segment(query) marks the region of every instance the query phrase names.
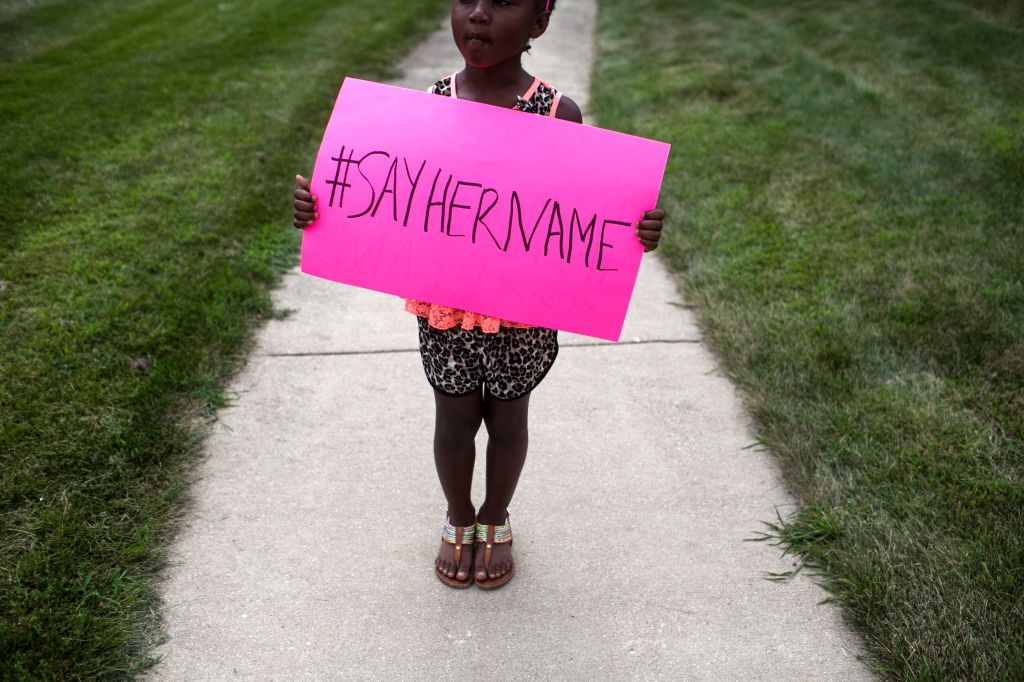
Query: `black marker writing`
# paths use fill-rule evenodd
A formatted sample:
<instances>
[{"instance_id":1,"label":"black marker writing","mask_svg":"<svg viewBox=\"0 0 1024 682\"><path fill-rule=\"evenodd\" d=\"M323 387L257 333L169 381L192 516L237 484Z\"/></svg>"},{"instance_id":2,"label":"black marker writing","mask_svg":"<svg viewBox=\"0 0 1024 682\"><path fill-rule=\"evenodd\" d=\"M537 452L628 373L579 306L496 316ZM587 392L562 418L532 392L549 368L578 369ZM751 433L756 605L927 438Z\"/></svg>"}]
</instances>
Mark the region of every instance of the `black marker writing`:
<instances>
[{"instance_id":1,"label":"black marker writing","mask_svg":"<svg viewBox=\"0 0 1024 682\"><path fill-rule=\"evenodd\" d=\"M411 186L407 208L403 222L403 226L407 227L410 213L411 211L413 199L420 180L420 178L426 165L426 160L423 161L414 181L409 170L408 161L403 159L405 166L406 173L409 179Z\"/></svg>"},{"instance_id":2,"label":"black marker writing","mask_svg":"<svg viewBox=\"0 0 1024 682\"><path fill-rule=\"evenodd\" d=\"M595 227L597 219L597 214L592 217L585 231L584 230L577 211L574 207L570 222L568 245L568 251L566 259L567 264L571 262L573 244L574 226L579 225L580 242L585 242L587 245L584 262L585 266L589 268L589 257L592 246Z\"/></svg>"},{"instance_id":3,"label":"black marker writing","mask_svg":"<svg viewBox=\"0 0 1024 682\"><path fill-rule=\"evenodd\" d=\"M563 231L564 227L561 216L560 208L557 200L553 205L551 216L549 223L547 236L545 240L544 251L544 255L547 256L550 243L553 237L557 234L558 238L559 257L564 259L565 255L563 245ZM552 230L557 218L559 230Z\"/></svg>"},{"instance_id":4,"label":"black marker writing","mask_svg":"<svg viewBox=\"0 0 1024 682\"><path fill-rule=\"evenodd\" d=\"M465 234L452 234L451 229L452 220L455 213L455 209L468 209L471 207L469 204L463 205L455 203L460 188L464 186L467 187L481 187L480 183L471 183L462 181L458 181L452 194L451 200L448 205L448 216L445 231L448 236L452 236L461 237Z\"/></svg>"},{"instance_id":5,"label":"black marker writing","mask_svg":"<svg viewBox=\"0 0 1024 682\"><path fill-rule=\"evenodd\" d=\"M517 218L520 234L522 238L525 251L529 252L534 237L541 220L552 200L549 198L539 214L528 239L526 235L522 220L522 209L518 194L514 189L511 196L510 214L509 217L509 228L508 232L503 250L507 252L511 241L513 214Z\"/></svg>"},{"instance_id":6,"label":"black marker writing","mask_svg":"<svg viewBox=\"0 0 1024 682\"><path fill-rule=\"evenodd\" d=\"M497 204L499 200L499 194L494 188L486 188L481 195L480 201L472 230L472 243L475 245L478 226L482 224L496 246L501 249L500 244L488 225L483 220ZM486 197L488 193L493 193L493 200L486 210L481 211Z\"/></svg>"},{"instance_id":7,"label":"black marker writing","mask_svg":"<svg viewBox=\"0 0 1024 682\"><path fill-rule=\"evenodd\" d=\"M366 159L376 155L381 155L390 158L388 153L381 151L372 151L363 156L358 163L357 168L359 172L370 187L372 195L366 209L359 213L347 216L351 219L364 216L373 208L376 197L376 193L372 183L363 171L362 164Z\"/></svg>"},{"instance_id":8,"label":"black marker writing","mask_svg":"<svg viewBox=\"0 0 1024 682\"><path fill-rule=\"evenodd\" d=\"M393 221L398 222L397 209L397 174L399 158L395 157L390 167L381 192L371 213L371 217L375 217L386 194L390 193L392 195L393 213ZM389 180L391 184L391 189L387 188Z\"/></svg>"},{"instance_id":9,"label":"black marker writing","mask_svg":"<svg viewBox=\"0 0 1024 682\"><path fill-rule=\"evenodd\" d=\"M441 210L441 221L440 223L443 233L445 217L445 209L448 191L453 177L449 174L441 201L437 202L433 201L438 180L442 173L442 169L439 169L434 179L428 199L424 221L424 232L428 232L430 216L432 207L439 206Z\"/></svg>"},{"instance_id":10,"label":"black marker writing","mask_svg":"<svg viewBox=\"0 0 1024 682\"><path fill-rule=\"evenodd\" d=\"M607 219L603 221L600 239L597 266L597 270L602 271L617 271L617 268L602 268L601 265L605 247L609 249L613 248L611 245L604 242L604 231L608 224L621 225L625 227L630 227L630 223L629 223Z\"/></svg>"},{"instance_id":11,"label":"black marker writing","mask_svg":"<svg viewBox=\"0 0 1024 682\"><path fill-rule=\"evenodd\" d=\"M509 253L536 254L540 257L557 259L568 266L583 260L579 267L592 268L602 272L618 271L608 263L614 258L612 243L608 242L608 226L630 227L631 223L604 217L595 212L584 211L549 196L534 215L539 203L516 189L499 190L480 183L460 179L446 168L430 165L435 174L426 193L427 161L421 161L418 167L407 158L380 150L371 151L358 159L355 149L342 146L337 156L330 157L334 165L333 178L325 181L331 188L328 206L343 209L347 197L350 203L368 200L364 209L347 217L355 220L366 216L377 219L375 226L382 227L386 222L385 214L378 216L386 200L391 202L391 222L407 228L411 216L423 214L423 233L458 238L470 236L473 246ZM363 194L362 187L349 178L353 164L357 169L369 192ZM375 156L383 156L389 163L375 165L368 162ZM590 258L596 245L596 265ZM369 258L378 257L376 251L364 254ZM401 202L405 203L404 214L398 207ZM530 218L534 218L531 230L527 230ZM499 230L507 225L506 233L502 236ZM540 226L546 222L545 230L540 233ZM352 200L352 193L357 193L359 198ZM401 162L405 172L398 170ZM422 184L425 192L417 191Z\"/></svg>"},{"instance_id":12,"label":"black marker writing","mask_svg":"<svg viewBox=\"0 0 1024 682\"><path fill-rule=\"evenodd\" d=\"M349 157L344 159L345 151L345 146L343 145L339 154L337 157L331 157L331 160L337 162L335 169L334 179L325 181L331 186L331 193L329 199L328 206L333 208L337 190L341 187L341 195L338 202L338 208L342 206L344 199L345 188L352 187L348 182L348 172L354 157L354 151L350 150ZM345 167L344 176L339 183L339 177L343 164Z\"/></svg>"}]
</instances>

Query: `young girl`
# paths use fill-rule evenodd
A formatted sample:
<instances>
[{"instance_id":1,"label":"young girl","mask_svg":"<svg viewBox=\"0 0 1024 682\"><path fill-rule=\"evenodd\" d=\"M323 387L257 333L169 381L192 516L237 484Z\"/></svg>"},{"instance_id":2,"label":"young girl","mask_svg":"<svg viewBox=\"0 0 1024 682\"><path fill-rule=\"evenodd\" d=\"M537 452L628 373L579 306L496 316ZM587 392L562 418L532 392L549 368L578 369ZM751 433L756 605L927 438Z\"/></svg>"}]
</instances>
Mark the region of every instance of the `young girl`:
<instances>
[{"instance_id":1,"label":"young girl","mask_svg":"<svg viewBox=\"0 0 1024 682\"><path fill-rule=\"evenodd\" d=\"M405 310L417 315L419 346L425 374L435 393L436 418L433 444L435 464L448 507L434 573L452 587L467 587L475 581L483 589L493 589L506 583L513 577L512 538L508 509L526 458L528 439L527 416L530 395L552 366L559 350L556 330L501 319L429 302L406 299ZM521 56L530 49L529 39L540 37L545 31L557 0L452 0L451 21L455 43L465 60L464 70L433 83L428 92L582 123L580 107L547 83L523 70ZM486 499L477 511L471 500L472 473L475 461L474 437L483 421L489 434L486 455ZM309 193L309 180L296 175L299 188L294 191L294 227L305 228L317 219L316 197ZM659 241L665 211L657 209L644 213L635 231L646 252L655 249ZM474 545L473 557L462 547Z\"/></svg>"}]
</instances>

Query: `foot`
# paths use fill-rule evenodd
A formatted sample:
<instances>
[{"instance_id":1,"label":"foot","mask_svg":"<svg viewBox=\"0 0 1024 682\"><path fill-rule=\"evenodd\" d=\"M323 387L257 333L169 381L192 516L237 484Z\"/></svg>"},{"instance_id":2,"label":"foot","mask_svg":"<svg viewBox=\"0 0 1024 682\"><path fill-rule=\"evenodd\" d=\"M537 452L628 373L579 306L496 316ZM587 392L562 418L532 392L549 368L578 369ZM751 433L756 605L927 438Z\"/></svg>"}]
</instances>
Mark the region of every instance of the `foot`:
<instances>
[{"instance_id":1,"label":"foot","mask_svg":"<svg viewBox=\"0 0 1024 682\"><path fill-rule=\"evenodd\" d=\"M498 578L508 572L512 567L511 542L492 543L491 552L491 559L488 566L484 562L486 543L478 539L474 547L474 572L476 580L485 580ZM499 521L495 517L484 515L482 511L476 522L491 525L500 525L506 523L507 515L503 513Z\"/></svg>"},{"instance_id":2,"label":"foot","mask_svg":"<svg viewBox=\"0 0 1024 682\"><path fill-rule=\"evenodd\" d=\"M468 577L472 560L472 545L463 544L459 566L455 562L455 545L442 539L435 565L448 577L462 582ZM449 521L456 526L473 525L475 512L465 517L448 515ZM467 531L466 539L469 540L469 533L473 532L472 528Z\"/></svg>"}]
</instances>

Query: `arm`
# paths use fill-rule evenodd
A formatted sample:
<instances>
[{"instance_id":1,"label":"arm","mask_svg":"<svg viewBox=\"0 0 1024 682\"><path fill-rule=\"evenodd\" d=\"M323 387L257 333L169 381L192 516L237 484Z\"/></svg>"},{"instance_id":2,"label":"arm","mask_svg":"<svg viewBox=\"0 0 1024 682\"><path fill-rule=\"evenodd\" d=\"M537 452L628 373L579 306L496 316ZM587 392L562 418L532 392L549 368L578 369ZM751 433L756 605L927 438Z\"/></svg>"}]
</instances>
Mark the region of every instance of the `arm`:
<instances>
[{"instance_id":1,"label":"arm","mask_svg":"<svg viewBox=\"0 0 1024 682\"><path fill-rule=\"evenodd\" d=\"M583 122L582 113L578 105L572 100L566 96L562 95L555 113L555 118L582 124Z\"/></svg>"}]
</instances>

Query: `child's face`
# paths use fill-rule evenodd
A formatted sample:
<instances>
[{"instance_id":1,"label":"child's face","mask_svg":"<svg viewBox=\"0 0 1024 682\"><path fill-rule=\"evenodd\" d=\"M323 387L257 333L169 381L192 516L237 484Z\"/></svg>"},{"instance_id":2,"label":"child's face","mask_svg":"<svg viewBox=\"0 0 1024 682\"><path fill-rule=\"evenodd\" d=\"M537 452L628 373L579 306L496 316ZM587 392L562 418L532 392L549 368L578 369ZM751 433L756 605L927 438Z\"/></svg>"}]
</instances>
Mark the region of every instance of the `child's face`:
<instances>
[{"instance_id":1,"label":"child's face","mask_svg":"<svg viewBox=\"0 0 1024 682\"><path fill-rule=\"evenodd\" d=\"M530 39L539 37L546 28L548 17L546 13L537 13L534 0L452 0L451 19L454 39L467 64L477 67L487 67L519 56Z\"/></svg>"}]
</instances>

